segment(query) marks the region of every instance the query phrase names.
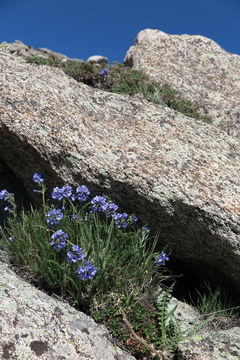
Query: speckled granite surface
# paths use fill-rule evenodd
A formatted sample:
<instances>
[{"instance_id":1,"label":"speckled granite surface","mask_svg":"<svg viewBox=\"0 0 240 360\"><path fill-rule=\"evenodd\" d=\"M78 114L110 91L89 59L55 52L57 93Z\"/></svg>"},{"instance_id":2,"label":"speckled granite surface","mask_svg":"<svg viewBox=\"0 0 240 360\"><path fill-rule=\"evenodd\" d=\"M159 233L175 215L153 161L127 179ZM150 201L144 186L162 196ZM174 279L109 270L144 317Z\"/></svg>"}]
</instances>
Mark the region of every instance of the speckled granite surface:
<instances>
[{"instance_id":1,"label":"speckled granite surface","mask_svg":"<svg viewBox=\"0 0 240 360\"><path fill-rule=\"evenodd\" d=\"M183 96L188 99L202 104L207 114L213 119L213 123L217 126L233 135L240 136L240 103L239 99L240 91L240 56L226 52L219 45L209 38L197 35L170 35L158 30L146 29L137 34L136 42L128 51L125 59L128 64L139 70L142 70L156 80L164 83L168 83L180 91Z\"/></svg>"},{"instance_id":2,"label":"speckled granite surface","mask_svg":"<svg viewBox=\"0 0 240 360\"><path fill-rule=\"evenodd\" d=\"M0 156L23 184L29 196L33 199L32 173L39 171L46 177L49 186L66 183L89 185L93 193L108 195L121 206L123 211L134 212L141 220L155 231L160 233L159 247L168 245L174 256L185 264L195 264L196 272L211 272L216 276L224 277L239 291L240 256L240 144L238 140L213 126L192 119L167 108L133 97L104 92L76 82L58 69L27 64L24 60L1 50L0 57Z\"/></svg>"}]
</instances>

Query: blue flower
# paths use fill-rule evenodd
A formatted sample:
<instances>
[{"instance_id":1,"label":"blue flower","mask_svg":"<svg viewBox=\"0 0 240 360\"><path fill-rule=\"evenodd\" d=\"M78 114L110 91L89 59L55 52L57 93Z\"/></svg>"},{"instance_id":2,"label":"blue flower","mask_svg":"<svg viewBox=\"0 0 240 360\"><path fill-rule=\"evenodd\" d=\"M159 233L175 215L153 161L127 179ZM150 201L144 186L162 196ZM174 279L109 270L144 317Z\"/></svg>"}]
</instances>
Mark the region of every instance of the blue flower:
<instances>
[{"instance_id":1,"label":"blue flower","mask_svg":"<svg viewBox=\"0 0 240 360\"><path fill-rule=\"evenodd\" d=\"M62 249L66 247L66 239L68 238L68 234L63 231L61 229L56 232L52 234L51 238L54 240L50 242L50 244L56 251L60 251Z\"/></svg>"},{"instance_id":2,"label":"blue flower","mask_svg":"<svg viewBox=\"0 0 240 360\"><path fill-rule=\"evenodd\" d=\"M91 207L90 211L88 212L92 213L98 211L103 211L103 209L107 207L107 199L105 197L101 196L95 196L91 201L92 206Z\"/></svg>"},{"instance_id":3,"label":"blue flower","mask_svg":"<svg viewBox=\"0 0 240 360\"><path fill-rule=\"evenodd\" d=\"M62 193L62 189L58 187L55 187L52 192L52 198L56 200L61 200L63 198Z\"/></svg>"},{"instance_id":4,"label":"blue flower","mask_svg":"<svg viewBox=\"0 0 240 360\"><path fill-rule=\"evenodd\" d=\"M35 173L32 178L34 182L35 182L39 184L45 183L44 182L45 180L44 179L40 173Z\"/></svg>"},{"instance_id":5,"label":"blue flower","mask_svg":"<svg viewBox=\"0 0 240 360\"><path fill-rule=\"evenodd\" d=\"M68 185L64 185L62 188L56 187L53 189L52 194L52 198L56 200L62 200L64 198L70 198L72 194L72 187Z\"/></svg>"},{"instance_id":6,"label":"blue flower","mask_svg":"<svg viewBox=\"0 0 240 360\"><path fill-rule=\"evenodd\" d=\"M118 213L113 216L113 217L117 226L117 228L125 228L129 225L128 218L128 214L126 213Z\"/></svg>"},{"instance_id":7,"label":"blue flower","mask_svg":"<svg viewBox=\"0 0 240 360\"><path fill-rule=\"evenodd\" d=\"M64 185L62 188L62 196L66 198L70 198L72 194L72 187L68 185Z\"/></svg>"},{"instance_id":8,"label":"blue flower","mask_svg":"<svg viewBox=\"0 0 240 360\"><path fill-rule=\"evenodd\" d=\"M116 211L118 210L118 206L116 204L109 202L105 204L101 207L101 211L105 214L106 217L109 217L113 216L112 217L116 215Z\"/></svg>"},{"instance_id":9,"label":"blue flower","mask_svg":"<svg viewBox=\"0 0 240 360\"><path fill-rule=\"evenodd\" d=\"M80 266L77 271L77 275L83 280L85 280L92 279L96 274L97 270L95 266L88 261L86 259L85 264L85 265Z\"/></svg>"},{"instance_id":10,"label":"blue flower","mask_svg":"<svg viewBox=\"0 0 240 360\"><path fill-rule=\"evenodd\" d=\"M90 194L90 192L88 188L84 185L81 186L76 188L76 193L74 201L76 199L80 201L86 201L88 197Z\"/></svg>"},{"instance_id":11,"label":"blue flower","mask_svg":"<svg viewBox=\"0 0 240 360\"><path fill-rule=\"evenodd\" d=\"M64 216L61 209L54 209L50 211L47 214L47 222L51 225L49 226L54 226L58 224L59 224L60 221L63 217Z\"/></svg>"},{"instance_id":12,"label":"blue flower","mask_svg":"<svg viewBox=\"0 0 240 360\"><path fill-rule=\"evenodd\" d=\"M159 266L165 266L165 262L168 261L169 261L169 257L167 256L165 252L162 252L157 260L157 261L156 265Z\"/></svg>"},{"instance_id":13,"label":"blue flower","mask_svg":"<svg viewBox=\"0 0 240 360\"><path fill-rule=\"evenodd\" d=\"M137 216L133 215L132 218L132 220L134 223L138 221L138 220Z\"/></svg>"},{"instance_id":14,"label":"blue flower","mask_svg":"<svg viewBox=\"0 0 240 360\"><path fill-rule=\"evenodd\" d=\"M109 70L106 68L105 68L100 71L100 75L105 76L107 76L109 74Z\"/></svg>"},{"instance_id":15,"label":"blue flower","mask_svg":"<svg viewBox=\"0 0 240 360\"><path fill-rule=\"evenodd\" d=\"M72 263L74 263L78 261L83 260L86 256L83 252L82 247L81 249L78 245L74 245L73 247L72 245L72 250L75 252L73 253L70 251L67 252L67 262Z\"/></svg>"},{"instance_id":16,"label":"blue flower","mask_svg":"<svg viewBox=\"0 0 240 360\"><path fill-rule=\"evenodd\" d=\"M3 190L1 190L0 193L0 199L3 200L7 201L9 197L9 195L12 195L5 189Z\"/></svg>"},{"instance_id":17,"label":"blue flower","mask_svg":"<svg viewBox=\"0 0 240 360\"><path fill-rule=\"evenodd\" d=\"M143 231L148 232L151 230L146 226L145 225L142 229Z\"/></svg>"}]
</instances>

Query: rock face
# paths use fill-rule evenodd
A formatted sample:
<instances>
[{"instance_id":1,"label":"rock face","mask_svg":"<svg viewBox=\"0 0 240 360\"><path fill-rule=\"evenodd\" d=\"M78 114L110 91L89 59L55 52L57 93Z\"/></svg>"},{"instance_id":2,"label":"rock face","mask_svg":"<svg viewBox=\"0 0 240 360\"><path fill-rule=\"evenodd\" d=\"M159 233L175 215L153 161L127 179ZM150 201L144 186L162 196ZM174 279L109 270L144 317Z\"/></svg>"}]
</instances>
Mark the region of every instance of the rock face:
<instances>
[{"instance_id":1,"label":"rock face","mask_svg":"<svg viewBox=\"0 0 240 360\"><path fill-rule=\"evenodd\" d=\"M160 233L159 245L161 249L166 245L171 249L173 257L190 266L194 276L204 273L209 280L211 274L215 280L225 278L240 292L240 185L239 181L240 167L240 144L238 140L212 126L192 119L165 107L127 96L104 92L76 82L58 69L27 64L24 60L1 50L0 58L0 156L24 186L27 193L34 202L33 191L32 174L37 171L45 175L49 187L65 183L88 185L94 195L106 194L123 207L121 211L133 212L154 231Z\"/></svg>"},{"instance_id":2,"label":"rock face","mask_svg":"<svg viewBox=\"0 0 240 360\"><path fill-rule=\"evenodd\" d=\"M43 48L35 49L31 46L26 45L22 42L18 40L17 40L12 43L6 44L3 46L7 47L10 52L23 57L37 57L48 58L49 56L53 56L57 58L62 61L70 60L70 58L62 54L53 51L46 48Z\"/></svg>"},{"instance_id":3,"label":"rock face","mask_svg":"<svg viewBox=\"0 0 240 360\"><path fill-rule=\"evenodd\" d=\"M172 297L169 303L168 308L168 312L174 312L175 317L180 323L181 330L186 333L188 332L198 325L201 321L200 316L196 309L195 309L190 305L181 301L177 300L176 298Z\"/></svg>"},{"instance_id":4,"label":"rock face","mask_svg":"<svg viewBox=\"0 0 240 360\"><path fill-rule=\"evenodd\" d=\"M197 335L192 338L180 343L179 345L178 360L240 360L240 327L236 327L228 330L224 330L216 332L205 333L201 335Z\"/></svg>"},{"instance_id":5,"label":"rock face","mask_svg":"<svg viewBox=\"0 0 240 360\"><path fill-rule=\"evenodd\" d=\"M40 358L44 360L66 360L70 359L75 360L98 360L102 359L115 360L135 360L132 356L112 344L110 335L104 327L96 324L92 319L68 305L49 296L36 289L29 284L22 280L9 269L7 264L0 262L1 281L0 286L0 297L1 309L0 313L1 323L0 354L1 359L35 360Z\"/></svg>"},{"instance_id":6,"label":"rock face","mask_svg":"<svg viewBox=\"0 0 240 360\"><path fill-rule=\"evenodd\" d=\"M226 52L217 44L213 41L203 36L181 35L170 35L158 30L145 29L138 34L135 45L130 48L126 55L125 62L132 67L136 69L141 70L156 80L164 83L168 83L181 92L184 97L202 104L206 113L212 118L215 125L233 135L240 136L240 104L239 100L240 88L240 56Z\"/></svg>"}]
</instances>

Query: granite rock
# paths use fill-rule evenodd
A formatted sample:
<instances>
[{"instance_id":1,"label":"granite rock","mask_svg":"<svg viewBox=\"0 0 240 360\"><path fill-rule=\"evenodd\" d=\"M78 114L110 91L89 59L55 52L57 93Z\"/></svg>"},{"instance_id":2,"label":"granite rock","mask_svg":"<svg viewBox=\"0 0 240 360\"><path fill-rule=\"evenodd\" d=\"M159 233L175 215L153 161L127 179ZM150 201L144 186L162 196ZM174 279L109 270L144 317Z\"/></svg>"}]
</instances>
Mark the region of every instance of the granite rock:
<instances>
[{"instance_id":1,"label":"granite rock","mask_svg":"<svg viewBox=\"0 0 240 360\"><path fill-rule=\"evenodd\" d=\"M199 334L180 343L178 349L178 360L240 360L240 327L235 327L227 330L216 331L207 333Z\"/></svg>"},{"instance_id":2,"label":"granite rock","mask_svg":"<svg viewBox=\"0 0 240 360\"><path fill-rule=\"evenodd\" d=\"M236 136L240 137L240 104L239 100L240 88L240 56L226 52L214 41L205 37L197 35L170 35L158 30L146 29L137 34L135 45L131 46L126 55L124 62L135 69L141 70L157 81L170 84L181 93L183 97L196 102L202 105L205 114L212 118L214 124L229 133Z\"/></svg>"},{"instance_id":3,"label":"granite rock","mask_svg":"<svg viewBox=\"0 0 240 360\"><path fill-rule=\"evenodd\" d=\"M96 55L89 57L87 60L87 62L92 63L104 64L108 64L108 58L100 55Z\"/></svg>"},{"instance_id":4,"label":"granite rock","mask_svg":"<svg viewBox=\"0 0 240 360\"><path fill-rule=\"evenodd\" d=\"M99 360L103 359L114 360L135 360L128 353L113 345L111 337L104 326L96 324L91 318L67 304L47 295L20 278L11 270L7 264L0 261L1 282L0 283L0 301L1 305L0 314L0 328L1 332L0 345L0 358L4 360L11 359L24 360L29 359L33 360L41 358L43 360L66 360L70 359L75 360Z\"/></svg>"},{"instance_id":5,"label":"granite rock","mask_svg":"<svg viewBox=\"0 0 240 360\"><path fill-rule=\"evenodd\" d=\"M121 206L120 211L135 212L143 224L147 224L155 233L159 232L159 249L167 245L171 250L173 256L184 264L189 264L193 276L205 274L208 280L212 274L215 281L225 279L240 292L240 184L239 180L240 168L240 144L238 140L213 126L195 120L165 107L138 98L105 92L89 87L70 78L59 69L32 65L2 49L0 55L0 157L22 183L29 197L34 203L32 173L41 172L46 178L49 187L65 183L88 185L93 194L106 195Z\"/></svg>"},{"instance_id":6,"label":"granite rock","mask_svg":"<svg viewBox=\"0 0 240 360\"><path fill-rule=\"evenodd\" d=\"M42 48L36 49L31 46L27 45L22 42L18 40L16 40L12 43L3 43L3 47L7 48L10 52L10 53L15 54L24 58L27 57L39 57L47 59L49 56L53 56L58 59L64 62L68 60L74 60L72 59L71 59L65 55L53 51L46 48ZM77 59L75 59L81 61L83 60Z\"/></svg>"}]
</instances>

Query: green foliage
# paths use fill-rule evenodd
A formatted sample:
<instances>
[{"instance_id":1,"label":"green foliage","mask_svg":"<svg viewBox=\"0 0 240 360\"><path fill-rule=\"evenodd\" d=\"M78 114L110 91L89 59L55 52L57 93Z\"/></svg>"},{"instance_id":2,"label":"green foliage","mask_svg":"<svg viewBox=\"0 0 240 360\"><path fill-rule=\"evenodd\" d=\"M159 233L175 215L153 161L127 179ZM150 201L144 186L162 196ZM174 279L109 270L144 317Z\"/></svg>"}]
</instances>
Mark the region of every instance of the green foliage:
<instances>
[{"instance_id":1,"label":"green foliage","mask_svg":"<svg viewBox=\"0 0 240 360\"><path fill-rule=\"evenodd\" d=\"M147 354L148 350L144 346L132 341L122 319L122 309L126 313L135 331L147 341L160 349L175 347L167 339L167 335L176 333L173 323L167 327L165 322L172 314L167 315L167 306L171 297L170 292L160 305L155 306L156 289L167 276L155 265L158 254L154 251L158 237L153 238L149 237L149 231L144 228L134 228L134 221L131 228L118 228L112 217L107 217L101 212L91 212L92 204L84 201L72 202L70 195L57 203L62 215L51 227L46 221L46 214L53 211L58 211L45 198L46 188L39 174L35 174L43 204L41 208L21 213L20 218L15 215L16 210L13 203L14 199L13 194L0 195L3 200L11 202L12 206L7 227L2 232L1 246L8 252L13 264L27 273L36 282L51 293L57 294L68 300L70 304L91 315L97 320L105 323L112 334L116 337L135 354ZM90 279L84 280L76 274L80 263L70 263L66 260L68 252L72 250L72 245L77 245L82 248L86 257L97 269L96 275ZM68 237L64 246L57 250L52 246L51 242L57 229L63 231ZM74 212L76 217L74 221L71 216ZM128 223L131 224L131 216Z\"/></svg>"},{"instance_id":2,"label":"green foliage","mask_svg":"<svg viewBox=\"0 0 240 360\"><path fill-rule=\"evenodd\" d=\"M63 206L61 217L57 225L49 226L46 220L47 213L53 210L53 206L45 200L46 188L44 184L39 183L43 206L39 209L23 212L20 218L16 216L16 209L13 203L14 199L12 194L6 195L6 200L10 202L12 208L7 227L3 232L2 244L7 250L12 260L17 266L25 268L36 277L45 288L58 293L65 297L70 298L71 303L89 312L95 297L105 297L107 293L127 294L127 296L137 296L147 284L154 284L164 278L156 264L157 254L154 250L158 238L149 238L149 232L142 228L134 229L132 217L128 217L128 229L118 228L113 217L108 217L100 212L90 212L91 204L84 201L78 201L77 205L71 201L70 197L61 201ZM90 281L81 280L77 274L79 263L67 263L67 253L72 250L73 244L81 247L85 256L97 269L97 275ZM68 235L67 242L63 248L56 250L51 244L53 234L59 229ZM71 219L73 212L78 220ZM109 200L107 204L112 204Z\"/></svg>"},{"instance_id":3,"label":"green foliage","mask_svg":"<svg viewBox=\"0 0 240 360\"><path fill-rule=\"evenodd\" d=\"M167 106L187 116L198 119L211 124L211 119L201 113L201 109L199 104L190 101L183 98L178 91L173 88L168 84L161 84L152 80L145 74L143 72L132 69L122 64L115 62L113 66L105 65L104 67L109 70L108 76L104 76L100 74L102 67L101 65L93 63L88 63L76 60L61 61L53 56L49 56L49 58L45 59L38 57L30 57L26 58L27 62L39 65L45 65L54 66L60 68L69 76L75 79L76 81L85 83L87 85L107 91L122 94L133 95L140 94L147 100L154 103Z\"/></svg>"},{"instance_id":4,"label":"green foliage","mask_svg":"<svg viewBox=\"0 0 240 360\"><path fill-rule=\"evenodd\" d=\"M122 296L121 299L113 294L100 304L92 313L93 318L97 321L105 324L112 335L117 337L120 342L136 357L141 359L147 357L149 359L154 359L149 354L149 348L138 342L137 339L133 338L127 329L121 314L123 310L126 315L131 326L137 336L143 339L158 352L168 351L168 353L173 354L177 351L178 343L187 338L196 334L202 327L206 325L206 321L201 322L189 330L184 332L181 328L180 321L176 318L175 314L177 306L170 310L169 306L172 296L173 287L164 289L158 297L157 292L152 292L146 287L142 293L132 297Z\"/></svg>"},{"instance_id":5,"label":"green foliage","mask_svg":"<svg viewBox=\"0 0 240 360\"><path fill-rule=\"evenodd\" d=\"M151 360L154 352L173 354L177 349L179 341L196 334L206 321L202 322L186 332L182 331L179 320L175 316L177 306L170 310L169 306L172 296L173 287L162 290L160 296L158 290L164 280L168 278L162 267L155 266L158 255L155 251L157 237L151 238L146 228L134 228L133 218L129 217L130 228L118 228L113 217L107 217L104 213L92 211L92 204L85 201L72 202L72 193L62 200L58 200L58 210L54 209L52 204L45 199L46 188L39 174L35 174L35 180L40 188L39 192L42 196L42 207L31 211L22 212L20 218L16 214L16 208L14 204L14 196L5 190L1 191L1 199L10 203L11 207L7 228L2 229L1 245L8 253L14 265L25 271L45 289L51 293L55 293L68 300L70 304L91 315L95 320L105 324L113 336L135 356L141 359L146 356ZM97 274L86 280L78 276L79 262L66 262L68 252L72 250L73 244L81 247L86 257L97 269ZM222 309L223 305L219 299L219 291L213 293L208 286L209 296L202 296L199 301L199 310L205 313ZM51 242L57 229L63 231L68 237L64 246L56 250ZM53 210L62 212L61 217L51 227L46 221L46 214ZM108 205L113 203L105 199ZM75 220L71 219L74 212Z\"/></svg>"},{"instance_id":6,"label":"green foliage","mask_svg":"<svg viewBox=\"0 0 240 360\"><path fill-rule=\"evenodd\" d=\"M156 305L157 309L157 316L159 332L159 344L162 349L170 349L174 351L177 349L178 342L182 340L183 336L181 329L179 320L177 320L175 316L175 312L177 308L177 305L169 312L169 306L172 296L173 287L170 287L161 294L157 301Z\"/></svg>"},{"instance_id":7,"label":"green foliage","mask_svg":"<svg viewBox=\"0 0 240 360\"><path fill-rule=\"evenodd\" d=\"M46 65L56 67L61 67L61 61L52 55L53 56L45 57L36 57L38 56L32 57L27 57L25 58L26 62L38 65Z\"/></svg>"},{"instance_id":8,"label":"green foliage","mask_svg":"<svg viewBox=\"0 0 240 360\"><path fill-rule=\"evenodd\" d=\"M152 281L152 277L159 278L155 264L156 255L152 252L156 242L156 238L149 247L150 240L147 235L142 229L127 232L116 228L113 220L104 222L95 214L85 214L84 222L74 222L70 220L71 209L65 211L65 219L61 219L61 228L69 235L71 243L68 247L69 251L72 244L76 244L82 247L87 257L98 268L98 275L85 286L86 282L79 280L75 274L77 267L66 262L66 251L56 252L50 244L52 232L46 225L45 216L50 207L23 213L21 221L13 218L9 219L8 235L4 241L15 264L26 267L31 272L38 277L40 282L49 289L64 295L70 296L72 303L88 311L95 296L103 295L113 290L119 293L126 292L138 293L146 282ZM10 242L7 238L9 235L15 240ZM78 215L84 215L79 210Z\"/></svg>"},{"instance_id":9,"label":"green foliage","mask_svg":"<svg viewBox=\"0 0 240 360\"><path fill-rule=\"evenodd\" d=\"M229 295L225 289L220 285L214 288L212 287L210 283L205 282L200 290L196 289L196 300L191 299L193 304L202 315L212 315L228 317L234 316L239 306L235 307Z\"/></svg>"}]
</instances>

